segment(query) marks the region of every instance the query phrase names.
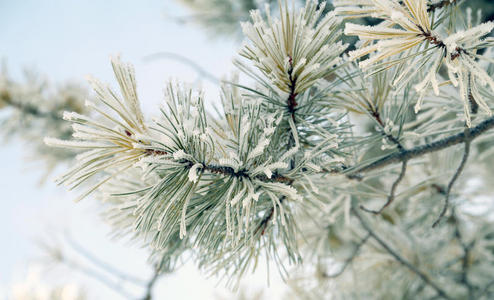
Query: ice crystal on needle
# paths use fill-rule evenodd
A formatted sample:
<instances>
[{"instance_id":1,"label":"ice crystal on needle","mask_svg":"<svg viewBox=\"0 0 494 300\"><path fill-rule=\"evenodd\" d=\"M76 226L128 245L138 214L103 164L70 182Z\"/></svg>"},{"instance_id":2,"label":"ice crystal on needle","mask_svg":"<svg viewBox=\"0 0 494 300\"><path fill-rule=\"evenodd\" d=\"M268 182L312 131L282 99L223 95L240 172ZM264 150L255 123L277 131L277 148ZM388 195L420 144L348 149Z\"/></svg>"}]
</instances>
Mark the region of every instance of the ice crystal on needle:
<instances>
[{"instance_id":1,"label":"ice crystal on needle","mask_svg":"<svg viewBox=\"0 0 494 300\"><path fill-rule=\"evenodd\" d=\"M378 52L378 54L360 62L360 67L365 68L394 55L401 53L427 40L427 36L432 34L431 25L427 11L427 5L425 0L409 0L403 1L403 5L399 2L395 0L373 0L371 1L357 1L356 3L347 1L336 1L334 5L338 6L336 12L342 15L352 15L353 12L360 16L369 16L381 18L385 21L375 26L367 26L350 23L346 23L345 34L359 36L359 38L367 42L377 40L377 43L372 44L350 52L351 59L357 59L374 52ZM363 8L357 9L353 6L349 8L345 6L350 3L357 4L361 4Z\"/></svg>"},{"instance_id":2,"label":"ice crystal on needle","mask_svg":"<svg viewBox=\"0 0 494 300\"><path fill-rule=\"evenodd\" d=\"M74 140L66 141L46 137L45 142L49 145L60 147L65 147L88 150L77 156L78 164L60 178L60 183L68 185L71 189L78 186L91 177L102 172L107 172L111 171L115 174L131 167L142 157L146 154L146 150L135 146L138 142L139 136L144 134L147 130L142 113L140 109L136 91L136 86L133 67L122 63L118 57L112 59L113 69L121 90L122 98L118 96L108 87L94 79L89 79L97 95L98 99L108 111L91 102L85 102L87 106L100 115L100 120L73 112L64 112L64 119L73 122ZM114 175L110 174L96 184L78 199L81 199L109 180Z\"/></svg>"},{"instance_id":3,"label":"ice crystal on needle","mask_svg":"<svg viewBox=\"0 0 494 300\"><path fill-rule=\"evenodd\" d=\"M325 6L325 1L318 5L318 1L311 0L306 3L306 7L298 12L288 9L287 1L279 1L280 11L280 19L272 18L267 8L267 22L262 17L260 11L256 10L251 12L252 22L242 23L243 31L250 43L244 45L239 54L254 62L255 66L281 90L287 93L297 94L302 92L312 85L317 80L325 76L333 71L332 67L338 64L341 60L340 55L347 47L339 39L341 33L338 29L342 21L332 13L321 16Z\"/></svg>"},{"instance_id":4,"label":"ice crystal on needle","mask_svg":"<svg viewBox=\"0 0 494 300\"><path fill-rule=\"evenodd\" d=\"M489 116L491 112L484 99L478 91L480 86L489 85L494 92L494 82L487 72L481 68L476 60L482 57L475 53L493 43L491 39L484 40L483 37L490 33L494 27L493 23L489 22L478 25L465 31L459 31L444 38L432 29L431 22L432 18L429 14L426 0L408 0L401 2L394 0L372 0L352 2L343 0L335 2L337 13L342 16L353 17L369 16L382 19L382 22L374 26L365 26L347 22L344 34L358 36L363 43L361 47L349 53L351 59L358 59L369 56L360 61L359 66L364 69L374 68L381 71L408 60L416 62L411 63L396 75L392 83L398 91L403 89L418 74L425 73L421 81L416 84L415 88L420 95L414 108L417 113L420 109L424 98L431 89L439 96L441 83L438 75L441 65L446 64L450 81L455 86L459 86L461 98L464 104L465 119L467 126L471 126L470 102L474 100ZM416 57L421 53L428 53L428 55ZM391 57L399 57L391 62Z\"/></svg>"}]
</instances>

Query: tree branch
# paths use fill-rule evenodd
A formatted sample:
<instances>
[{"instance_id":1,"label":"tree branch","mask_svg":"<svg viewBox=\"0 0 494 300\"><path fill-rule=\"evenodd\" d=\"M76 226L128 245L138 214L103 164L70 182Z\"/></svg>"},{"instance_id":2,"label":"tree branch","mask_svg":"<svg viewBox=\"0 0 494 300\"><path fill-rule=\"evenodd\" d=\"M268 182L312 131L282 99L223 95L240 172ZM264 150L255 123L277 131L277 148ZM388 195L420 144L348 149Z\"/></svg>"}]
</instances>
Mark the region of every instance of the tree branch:
<instances>
[{"instance_id":1,"label":"tree branch","mask_svg":"<svg viewBox=\"0 0 494 300\"><path fill-rule=\"evenodd\" d=\"M287 102L287 109L290 114L291 122L289 119L289 123L293 122L291 126L293 126L292 131L290 135L286 150L289 151L296 143L297 128L295 124L296 120L295 116L296 108L298 104L296 101L297 93L295 92L296 88L296 84L297 78L293 76L293 61L291 57L289 58L290 68L288 71L290 82L290 92L286 102ZM257 234L262 228L261 235L264 235L266 229L269 221L271 220L274 214L275 206L273 206L268 213L266 213L255 232ZM293 157L290 161L289 168L291 171L295 166L295 160ZM283 178L283 181L278 182L284 182L290 185L293 183L293 180L288 178ZM279 201L280 206L286 198L285 196L282 196Z\"/></svg>"},{"instance_id":2,"label":"tree branch","mask_svg":"<svg viewBox=\"0 0 494 300\"><path fill-rule=\"evenodd\" d=\"M464 143L467 139L471 141L478 137L485 132L493 128L494 128L494 116L485 120L478 125L469 130L469 136L467 137L464 132L459 133L439 140L434 142L398 152L394 152L370 164L360 167L354 167L343 173L354 174L376 170L394 163L401 162L404 160L410 160L424 155L430 153L436 152L458 144Z\"/></svg>"},{"instance_id":3,"label":"tree branch","mask_svg":"<svg viewBox=\"0 0 494 300\"><path fill-rule=\"evenodd\" d=\"M405 176L407 169L407 165L408 161L403 158L401 171L398 177L392 185L390 193L385 204L378 210L372 210L368 209L362 205L359 207L364 211L375 214L379 214L394 201L396 189ZM391 142L396 145L398 150L402 152L406 150L399 140L400 139L396 138L391 134L386 132L384 123L381 118L378 110L374 110L370 112L372 116L377 122L381 128L381 134Z\"/></svg>"},{"instance_id":4,"label":"tree branch","mask_svg":"<svg viewBox=\"0 0 494 300\"><path fill-rule=\"evenodd\" d=\"M237 177L249 177L249 174L244 170L235 171L234 169L230 167L210 164L211 165L204 165L203 169L212 173L227 175ZM258 175L252 178L267 182L278 182L282 183L291 184L294 180L274 172L270 178L265 175Z\"/></svg>"},{"instance_id":5,"label":"tree branch","mask_svg":"<svg viewBox=\"0 0 494 300\"><path fill-rule=\"evenodd\" d=\"M376 109L372 109L369 111L374 120L379 124L381 131L381 133L384 137L397 146L398 150L402 151L404 148L403 146L398 139L393 136L392 134L386 133L385 129L385 125L378 110Z\"/></svg>"},{"instance_id":6,"label":"tree branch","mask_svg":"<svg viewBox=\"0 0 494 300\"><path fill-rule=\"evenodd\" d=\"M211 173L218 174L235 177L240 177L251 178L251 177L246 170L239 170L237 171L232 167L213 164L203 164L202 169ZM269 177L263 174L252 177L252 179L255 179L266 182L276 182L290 184L294 181L292 179L284 176L276 172L274 172L271 177ZM159 156L164 155L168 155L169 153L164 151L151 149L146 149L146 153L149 155L154 155ZM186 168L191 168L195 163L191 161L183 159L181 162L186 164Z\"/></svg>"},{"instance_id":7,"label":"tree branch","mask_svg":"<svg viewBox=\"0 0 494 300\"><path fill-rule=\"evenodd\" d=\"M353 206L351 209L353 213L357 218L362 226L377 243L401 264L417 275L424 282L433 288L438 294L440 296L446 299L451 299L442 288L441 288L435 283L424 273L402 257L380 238L370 227L363 219Z\"/></svg>"}]
</instances>

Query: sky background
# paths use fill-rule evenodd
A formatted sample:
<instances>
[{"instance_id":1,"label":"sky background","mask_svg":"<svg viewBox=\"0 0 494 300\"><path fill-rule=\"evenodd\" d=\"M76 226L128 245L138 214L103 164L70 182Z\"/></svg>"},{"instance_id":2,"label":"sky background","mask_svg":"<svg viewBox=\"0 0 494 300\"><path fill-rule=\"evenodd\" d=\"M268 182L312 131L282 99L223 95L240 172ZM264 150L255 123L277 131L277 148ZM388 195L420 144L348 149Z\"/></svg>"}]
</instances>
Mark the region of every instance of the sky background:
<instances>
[{"instance_id":1,"label":"sky background","mask_svg":"<svg viewBox=\"0 0 494 300\"><path fill-rule=\"evenodd\" d=\"M191 14L172 0L151 1L97 0L78 1L72 0L31 0L17 1L0 0L0 58L4 59L12 76L16 79L22 79L22 71L27 68L46 75L54 85L68 81L83 82L88 73L115 86L109 59L110 55L121 54L123 60L135 64L139 95L145 112L152 116L162 101L162 90L167 80L176 79L202 86L210 103L217 101L218 89L213 83L198 80L197 74L190 66L171 60L144 61L145 56L162 51L178 53L194 61L218 77L229 75L233 69L231 62L238 46L234 41L214 39L197 26L179 24L166 16L182 16ZM44 171L41 166L27 159L30 150L18 140L2 141L0 149L0 202L0 298L5 298L14 284L24 281L27 275L38 269L43 254L37 243L42 242L55 244L66 235L105 261L144 279L151 277L151 271L146 264L146 251L122 242L109 240L110 228L103 223L97 213L97 204L90 199L77 204L70 200L76 196L53 184L54 176L47 178L45 183L40 184ZM217 295L227 292L215 278L206 280L190 263L175 274L163 277L156 288L156 293L169 299L215 299ZM48 282L76 282L87 289L91 299L122 299L119 295L98 282L60 268L49 271L43 270L38 274ZM266 272L262 270L244 282L250 286L249 293L266 286ZM281 293L275 277L268 294L277 295ZM61 168L56 170L54 175L62 173Z\"/></svg>"}]
</instances>

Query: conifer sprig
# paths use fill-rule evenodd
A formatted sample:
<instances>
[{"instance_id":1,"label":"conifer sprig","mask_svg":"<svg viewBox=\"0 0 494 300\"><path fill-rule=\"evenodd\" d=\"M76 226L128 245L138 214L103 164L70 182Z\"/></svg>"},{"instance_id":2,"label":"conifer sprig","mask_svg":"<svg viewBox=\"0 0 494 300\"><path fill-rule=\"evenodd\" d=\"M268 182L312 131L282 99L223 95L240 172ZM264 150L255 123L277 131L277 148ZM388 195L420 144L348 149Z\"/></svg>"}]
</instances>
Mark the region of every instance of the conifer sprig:
<instances>
[{"instance_id":1,"label":"conifer sprig","mask_svg":"<svg viewBox=\"0 0 494 300\"><path fill-rule=\"evenodd\" d=\"M275 262L287 277L286 263L313 262L322 284L313 290L324 291L324 286L338 285L338 289L311 298L338 297L451 298L480 297L489 292L491 279L487 274L494 266L491 251L492 223L486 215L476 216L467 209L463 199L476 200L477 196L467 189L469 176L481 181L492 177L486 165L491 158L493 117L481 118L477 108L489 115L492 105L492 52L480 54L480 50L493 46L490 38L484 38L492 29L492 23L474 25L469 17L463 28L444 21L454 10L422 0L397 1L393 0L336 1L336 12L328 12L324 5L312 0L299 10L279 0L279 19L255 10L251 14L252 21L242 24L247 40L239 52L248 62L235 62L240 70L254 80L254 84L241 84L235 81L222 85L222 112L216 117L208 111L204 95L178 84L166 85L164 106L151 122L142 115L136 93L133 68L113 59L114 70L122 97L98 83L94 85L99 103L87 107L100 115L98 119L81 114L66 114L75 124L75 141L47 140L53 144L88 150L77 158L82 162L61 179L75 188L88 182L104 201L107 215L119 235L131 235L151 250L153 261L167 271L179 266L183 258L193 257L202 269L236 283L238 278L255 267L262 254ZM363 40L349 58L361 59L360 63L346 62L345 46L341 41L341 18L373 17L382 21L373 27L347 23L345 32ZM462 226L470 228L480 242L468 246ZM335 261L343 263L338 272L328 272ZM454 146L465 145L465 153L461 156ZM431 226L438 216L441 221L432 232ZM376 214L364 215L361 206ZM485 173L475 175L471 165ZM432 12L442 10L441 18Z\"/></svg>"}]
</instances>

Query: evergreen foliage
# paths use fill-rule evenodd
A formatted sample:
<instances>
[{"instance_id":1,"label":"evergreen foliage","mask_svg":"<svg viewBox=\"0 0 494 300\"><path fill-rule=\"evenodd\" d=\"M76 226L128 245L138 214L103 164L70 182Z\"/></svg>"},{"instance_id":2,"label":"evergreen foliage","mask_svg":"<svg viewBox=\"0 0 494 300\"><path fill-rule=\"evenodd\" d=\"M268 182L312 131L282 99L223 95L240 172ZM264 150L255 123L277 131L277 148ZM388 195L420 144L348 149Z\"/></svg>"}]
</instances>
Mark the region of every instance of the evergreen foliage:
<instances>
[{"instance_id":1,"label":"evergreen foliage","mask_svg":"<svg viewBox=\"0 0 494 300\"><path fill-rule=\"evenodd\" d=\"M246 39L234 64L249 78L246 82L224 81L222 85L222 110L216 114L207 109L204 95L175 82L166 86L164 105L152 120L141 112L133 67L114 57L111 64L121 93L91 78L96 97L83 108L64 114L74 131L72 140L60 135L44 140L51 146L80 150L73 167L58 181L71 189L85 187L79 200L95 192L117 234L132 237L151 251L151 260L163 271L172 271L191 256L200 268L235 286L246 272L254 270L262 257L275 262L297 299L491 299L494 294L494 263L492 201L494 118L491 114L494 102L492 22L486 22L462 1L390 0L334 0L334 11L315 0L308 0L301 6L291 1L280 0L277 5L250 12L251 19L241 24ZM232 1L185 1L196 7L237 9ZM343 41L343 34L360 38L351 52ZM258 3L241 1L239 12L259 7ZM373 19L374 25L362 25L361 18Z\"/></svg>"}]
</instances>

